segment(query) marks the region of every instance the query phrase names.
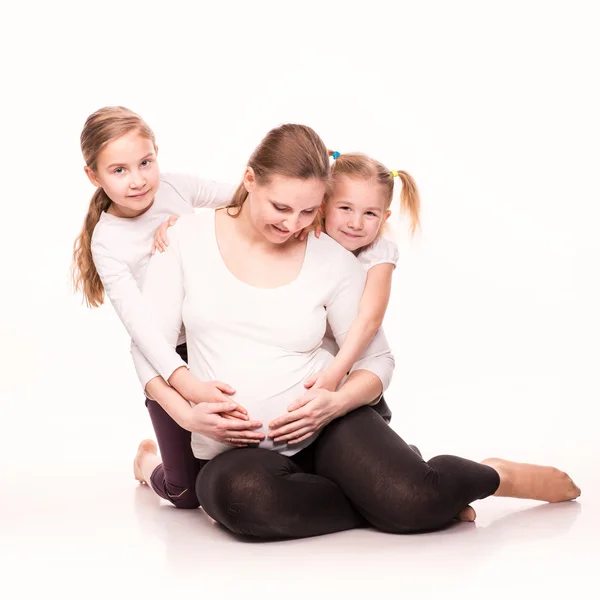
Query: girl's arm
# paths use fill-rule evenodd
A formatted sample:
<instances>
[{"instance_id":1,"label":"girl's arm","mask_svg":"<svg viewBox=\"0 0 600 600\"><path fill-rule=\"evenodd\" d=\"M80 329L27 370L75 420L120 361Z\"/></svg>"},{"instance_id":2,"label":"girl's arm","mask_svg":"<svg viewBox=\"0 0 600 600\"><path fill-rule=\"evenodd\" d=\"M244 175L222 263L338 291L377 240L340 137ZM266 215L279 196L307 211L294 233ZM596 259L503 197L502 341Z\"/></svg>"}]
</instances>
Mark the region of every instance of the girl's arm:
<instances>
[{"instance_id":1,"label":"girl's arm","mask_svg":"<svg viewBox=\"0 0 600 600\"><path fill-rule=\"evenodd\" d=\"M216 209L229 205L234 192L237 186L227 183L218 182L206 179L190 174L168 174L161 176L161 185L170 185L182 199L191 204L193 208L211 208Z\"/></svg>"},{"instance_id":2,"label":"girl's arm","mask_svg":"<svg viewBox=\"0 0 600 600\"><path fill-rule=\"evenodd\" d=\"M357 315L352 324L339 351L330 365L323 371L306 383L307 387L312 387L310 381L314 381L314 387L328 389L332 391L336 390L340 382L359 358L363 354L382 324L389 301L391 290L391 284L394 265L390 263L383 263L375 266L368 271L366 283L361 299Z\"/></svg>"},{"instance_id":3,"label":"girl's arm","mask_svg":"<svg viewBox=\"0 0 600 600\"><path fill-rule=\"evenodd\" d=\"M154 377L162 376L166 381L179 367L186 367L185 363L177 353L172 345L168 343L155 322L154 316L150 307L143 297L128 265L110 255L110 250L100 241L95 238L92 242L92 252L95 265L104 287L106 294L136 347L140 350L147 360L139 363L137 372L143 387Z\"/></svg>"},{"instance_id":4,"label":"girl's arm","mask_svg":"<svg viewBox=\"0 0 600 600\"><path fill-rule=\"evenodd\" d=\"M92 252L95 265L104 286L106 293L132 340L131 351L138 376L144 390L151 395L155 395L146 387L154 378L161 378L170 383L188 400L196 403L206 401L223 401L227 399L222 393L234 393L230 387L219 382L199 382L189 371L186 364L177 353L175 349L179 334L181 323L172 325L169 339L164 335L151 307L140 291L128 265L121 261L112 257L109 249L96 237L92 243Z\"/></svg>"},{"instance_id":5,"label":"girl's arm","mask_svg":"<svg viewBox=\"0 0 600 600\"><path fill-rule=\"evenodd\" d=\"M312 389L288 407L288 412L270 423L269 437L278 442L298 443L308 438L333 420L363 405L376 404L390 383L394 367L394 359L382 329L379 329L360 358L353 366L349 376L338 391L331 391L324 389ZM343 346L352 324L357 315L366 278L364 271L356 258L349 253L344 253L334 272L338 277L333 295L326 303L328 320L338 346Z\"/></svg>"},{"instance_id":6,"label":"girl's arm","mask_svg":"<svg viewBox=\"0 0 600 600\"><path fill-rule=\"evenodd\" d=\"M246 418L225 418L218 413L226 413L230 416L236 414L241 408L224 395L191 408L184 398L161 378L157 377L148 382L146 390L150 398L157 401L173 419L186 429L199 432L228 445L240 446L262 440L264 435L254 431L262 423L250 421ZM155 325L173 350L177 343L182 324L182 307L185 294L184 280L179 247L178 226L170 232L171 247L165 252L154 256L149 263L143 287L142 294L155 318ZM139 350L133 352L134 362L138 372L147 360ZM231 439L238 440L234 443L230 443ZM219 382L207 382L214 385ZM186 369L180 371L190 372Z\"/></svg>"},{"instance_id":7,"label":"girl's arm","mask_svg":"<svg viewBox=\"0 0 600 600\"><path fill-rule=\"evenodd\" d=\"M344 253L341 258L342 262L339 268L340 278L335 294L327 306L327 318L337 345L341 348L344 344L353 322L357 317L366 282L366 276L362 267L358 260L349 253ZM380 395L389 386L395 365L394 359L382 328L379 328L359 358L350 368L350 374L363 370L369 371L379 379L377 386L377 393L362 399L362 404L369 404L378 401Z\"/></svg>"}]
</instances>

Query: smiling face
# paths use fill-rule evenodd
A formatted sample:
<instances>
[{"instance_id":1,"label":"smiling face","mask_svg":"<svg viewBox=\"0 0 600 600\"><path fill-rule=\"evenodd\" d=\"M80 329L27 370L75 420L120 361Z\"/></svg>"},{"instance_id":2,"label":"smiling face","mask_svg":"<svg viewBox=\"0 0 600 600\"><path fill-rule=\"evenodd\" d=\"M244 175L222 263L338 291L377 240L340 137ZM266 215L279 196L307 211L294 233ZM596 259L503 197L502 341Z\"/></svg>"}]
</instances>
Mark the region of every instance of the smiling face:
<instances>
[{"instance_id":1,"label":"smiling face","mask_svg":"<svg viewBox=\"0 0 600 600\"><path fill-rule=\"evenodd\" d=\"M281 244L287 241L297 232L308 226L312 223L323 200L326 190L326 182L316 178L302 179L285 177L280 175L272 175L267 184L259 184L252 169L248 167L244 176L244 185L249 194L242 210L248 211L249 218L254 228L258 232L267 240L276 244Z\"/></svg>"},{"instance_id":2,"label":"smiling face","mask_svg":"<svg viewBox=\"0 0 600 600\"><path fill-rule=\"evenodd\" d=\"M134 217L143 213L151 206L156 192L159 186L159 171L156 154L157 149L151 140L142 136L135 130L108 143L99 153L95 170L85 167L86 173L93 184L102 187L113 203L114 215L125 217Z\"/></svg>"},{"instance_id":3,"label":"smiling face","mask_svg":"<svg viewBox=\"0 0 600 600\"><path fill-rule=\"evenodd\" d=\"M324 208L326 233L348 250L353 252L372 243L376 238L383 224L389 217L391 213L386 207L385 189L374 179L361 179L340 175L335 177L333 191Z\"/></svg>"}]
</instances>

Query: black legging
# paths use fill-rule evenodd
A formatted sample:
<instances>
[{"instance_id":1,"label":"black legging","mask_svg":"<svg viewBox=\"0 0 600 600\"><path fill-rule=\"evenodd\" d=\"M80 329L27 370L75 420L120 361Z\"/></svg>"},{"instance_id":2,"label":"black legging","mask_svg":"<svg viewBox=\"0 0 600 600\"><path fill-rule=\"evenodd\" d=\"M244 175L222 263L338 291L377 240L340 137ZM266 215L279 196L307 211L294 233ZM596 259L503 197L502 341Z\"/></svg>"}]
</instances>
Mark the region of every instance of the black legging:
<instances>
[{"instance_id":1,"label":"black legging","mask_svg":"<svg viewBox=\"0 0 600 600\"><path fill-rule=\"evenodd\" d=\"M364 406L329 424L313 444L292 457L257 448L237 449L218 455L203 468L197 479L196 490L200 503L208 515L235 533L262 538L288 538L313 536L365 526L373 526L386 532L409 533L438 529L446 525L471 502L494 494L500 482L497 472L490 467L454 456L437 456L426 463L398 436L372 408Z\"/></svg>"}]
</instances>

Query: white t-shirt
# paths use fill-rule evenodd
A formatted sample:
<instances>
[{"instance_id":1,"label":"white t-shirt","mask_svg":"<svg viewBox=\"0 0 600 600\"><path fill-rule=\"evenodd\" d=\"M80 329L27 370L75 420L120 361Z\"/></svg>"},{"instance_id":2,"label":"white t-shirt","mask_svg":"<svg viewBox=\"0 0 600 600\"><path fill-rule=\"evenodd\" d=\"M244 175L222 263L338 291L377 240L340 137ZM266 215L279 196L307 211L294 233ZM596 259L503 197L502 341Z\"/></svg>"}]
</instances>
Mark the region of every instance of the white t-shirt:
<instances>
[{"instance_id":1,"label":"white t-shirt","mask_svg":"<svg viewBox=\"0 0 600 600\"><path fill-rule=\"evenodd\" d=\"M396 267L399 257L399 253L397 244L383 237L381 237L359 254L357 258L363 266L366 272L378 264L391 263Z\"/></svg>"},{"instance_id":2,"label":"white t-shirt","mask_svg":"<svg viewBox=\"0 0 600 600\"><path fill-rule=\"evenodd\" d=\"M175 370L185 364L161 332L146 301L141 296L140 290L151 253L154 235L159 226L171 215L181 216L193 213L196 207L218 208L229 204L236 186L216 182L185 174L161 174L159 188L156 193L153 204L144 214L134 218L122 218L103 212L93 232L91 247L94 262L108 297L132 339L132 345L137 344L148 361L138 372L142 386L159 374L167 380ZM186 340L183 331L178 339L179 344Z\"/></svg>"},{"instance_id":3,"label":"white t-shirt","mask_svg":"<svg viewBox=\"0 0 600 600\"><path fill-rule=\"evenodd\" d=\"M237 390L233 398L247 409L251 418L262 422L265 435L271 421L287 412L288 405L305 394L304 382L311 374L324 368L333 360L332 355L321 347L327 321L340 345L357 313L366 275L355 257L325 234L318 239L311 233L308 238L304 262L299 276L292 283L271 289L256 288L239 280L226 267L217 244L214 211L205 211L201 214L183 217L169 231L169 247L165 253L155 255L149 263L143 288L143 296L151 306L163 334L174 348L183 321L186 327L189 369L198 380L222 380ZM368 369L380 377L384 390L389 385L394 365L393 356L381 330L352 370ZM210 459L230 447L193 432L192 449L197 458ZM289 445L266 440L259 446L291 456L316 439L316 434L299 444ZM138 351L133 354L137 368L144 370L144 355Z\"/></svg>"},{"instance_id":4,"label":"white t-shirt","mask_svg":"<svg viewBox=\"0 0 600 600\"><path fill-rule=\"evenodd\" d=\"M380 237L366 249L357 256L358 260L363 267L364 271L367 272L373 267L380 264L389 263L393 264L395 269L399 258L399 253L397 244L383 237ZM340 348L336 342L328 325L323 342L323 347L334 356L339 352Z\"/></svg>"}]
</instances>

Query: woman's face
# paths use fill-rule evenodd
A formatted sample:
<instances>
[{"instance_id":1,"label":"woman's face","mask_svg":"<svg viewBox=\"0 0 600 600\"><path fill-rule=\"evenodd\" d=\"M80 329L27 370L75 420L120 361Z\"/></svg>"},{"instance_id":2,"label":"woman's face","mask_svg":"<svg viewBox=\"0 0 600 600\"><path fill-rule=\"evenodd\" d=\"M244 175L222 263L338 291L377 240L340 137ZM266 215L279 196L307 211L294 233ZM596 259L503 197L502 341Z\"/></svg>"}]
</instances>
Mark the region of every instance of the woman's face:
<instances>
[{"instance_id":1,"label":"woman's face","mask_svg":"<svg viewBox=\"0 0 600 600\"><path fill-rule=\"evenodd\" d=\"M335 178L333 191L324 208L326 233L348 250L353 252L372 243L376 239L381 227L390 215L390 211L386 209L386 203L382 186L373 180L356 179L345 176L339 176Z\"/></svg>"},{"instance_id":2,"label":"woman's face","mask_svg":"<svg viewBox=\"0 0 600 600\"><path fill-rule=\"evenodd\" d=\"M262 185L257 182L252 169L248 167L244 176L244 184L249 194L246 203L251 220L256 230L272 243L279 244L286 242L297 232L312 224L326 192L326 183L318 179L302 179L290 178L278 175L272 176L269 182Z\"/></svg>"}]
</instances>

